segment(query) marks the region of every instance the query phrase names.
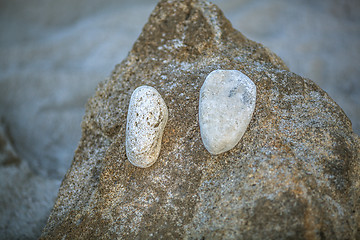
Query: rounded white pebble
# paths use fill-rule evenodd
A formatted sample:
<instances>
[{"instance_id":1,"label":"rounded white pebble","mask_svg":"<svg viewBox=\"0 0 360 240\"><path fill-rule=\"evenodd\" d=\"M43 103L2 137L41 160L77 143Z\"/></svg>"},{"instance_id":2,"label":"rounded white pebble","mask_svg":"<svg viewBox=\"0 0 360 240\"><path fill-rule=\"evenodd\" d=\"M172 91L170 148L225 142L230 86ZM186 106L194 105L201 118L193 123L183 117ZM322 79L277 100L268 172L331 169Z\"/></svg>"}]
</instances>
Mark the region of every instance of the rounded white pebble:
<instances>
[{"instance_id":1,"label":"rounded white pebble","mask_svg":"<svg viewBox=\"0 0 360 240\"><path fill-rule=\"evenodd\" d=\"M256 86L246 75L239 71L235 70L215 70L208 75L200 90L199 109L199 120L201 137L205 147L210 153L216 155L227 151L231 149L239 142L247 128L255 108L256 98Z\"/></svg>"},{"instance_id":2,"label":"rounded white pebble","mask_svg":"<svg viewBox=\"0 0 360 240\"><path fill-rule=\"evenodd\" d=\"M163 133L168 117L168 109L162 97L155 88L148 86L141 86L134 91L131 97L127 116L126 137L126 153L129 161L134 165L143 168L148 167L155 163L160 153L161 143Z\"/></svg>"}]
</instances>

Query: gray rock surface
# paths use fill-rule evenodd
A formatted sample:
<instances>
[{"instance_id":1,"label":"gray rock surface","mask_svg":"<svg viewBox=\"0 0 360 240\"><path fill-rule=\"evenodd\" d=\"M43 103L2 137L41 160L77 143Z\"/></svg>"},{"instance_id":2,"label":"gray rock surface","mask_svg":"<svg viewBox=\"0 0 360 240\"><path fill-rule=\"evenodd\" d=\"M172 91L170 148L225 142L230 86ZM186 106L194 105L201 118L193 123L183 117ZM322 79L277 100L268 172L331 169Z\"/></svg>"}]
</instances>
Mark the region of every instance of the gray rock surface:
<instances>
[{"instance_id":1,"label":"gray rock surface","mask_svg":"<svg viewBox=\"0 0 360 240\"><path fill-rule=\"evenodd\" d=\"M199 122L201 137L205 147L211 154L219 154L227 151L233 148L240 140L247 128L252 116L255 107L256 99L256 86L248 77L239 71L235 70L215 70L207 76L200 90L199 103Z\"/></svg>"},{"instance_id":2,"label":"gray rock surface","mask_svg":"<svg viewBox=\"0 0 360 240\"><path fill-rule=\"evenodd\" d=\"M359 219L359 190L360 185L359 138L352 130L351 123L340 107L322 90L310 80L288 71L282 60L264 46L248 39L234 29L216 6L204 1L161 1L154 11L128 56L98 88L94 97L89 100L82 126L82 136L72 164L63 181L54 207L42 235L41 239L116 238L141 239L161 238L214 239L278 239L282 238L311 239L356 239L360 238ZM198 123L198 112L199 90L207 75L215 69L238 69L253 79L257 89L257 99L254 115L244 136L235 148L225 153L215 156L210 155L202 144ZM160 156L154 165L145 169L137 168L127 161L124 142L127 109L132 91L141 84L155 86L166 102L169 110L169 120L165 128Z\"/></svg>"},{"instance_id":3,"label":"gray rock surface","mask_svg":"<svg viewBox=\"0 0 360 240\"><path fill-rule=\"evenodd\" d=\"M0 187L0 239L28 239L39 235L39 225L45 225L46 219L50 213L51 207L56 197L56 194L51 194L51 190L54 186L59 186L61 181L55 180L49 180L43 177L35 175L31 170L26 162L21 160L16 151L7 126L4 122L0 120L0 174L1 178Z\"/></svg>"}]
</instances>

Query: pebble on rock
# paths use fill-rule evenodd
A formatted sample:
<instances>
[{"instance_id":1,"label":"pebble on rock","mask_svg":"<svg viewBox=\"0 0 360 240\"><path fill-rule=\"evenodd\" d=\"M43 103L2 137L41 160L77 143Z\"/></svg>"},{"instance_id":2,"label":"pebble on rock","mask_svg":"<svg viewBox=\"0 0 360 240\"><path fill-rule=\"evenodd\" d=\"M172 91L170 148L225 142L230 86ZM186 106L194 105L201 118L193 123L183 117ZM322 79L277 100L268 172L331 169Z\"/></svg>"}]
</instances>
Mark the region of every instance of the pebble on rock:
<instances>
[{"instance_id":1,"label":"pebble on rock","mask_svg":"<svg viewBox=\"0 0 360 240\"><path fill-rule=\"evenodd\" d=\"M201 136L206 149L213 155L219 154L227 151L231 149L239 142L247 128L252 116L255 107L256 99L256 87L252 80L240 71L234 70L215 70L208 75L200 90L199 111L199 120Z\"/></svg>"},{"instance_id":2,"label":"pebble on rock","mask_svg":"<svg viewBox=\"0 0 360 240\"><path fill-rule=\"evenodd\" d=\"M135 166L143 168L149 167L155 163L160 153L161 143L163 133L168 117L168 109L162 97L155 88L148 86L142 86L137 88L136 88L131 97L127 116L126 137L126 154L129 161Z\"/></svg>"}]
</instances>

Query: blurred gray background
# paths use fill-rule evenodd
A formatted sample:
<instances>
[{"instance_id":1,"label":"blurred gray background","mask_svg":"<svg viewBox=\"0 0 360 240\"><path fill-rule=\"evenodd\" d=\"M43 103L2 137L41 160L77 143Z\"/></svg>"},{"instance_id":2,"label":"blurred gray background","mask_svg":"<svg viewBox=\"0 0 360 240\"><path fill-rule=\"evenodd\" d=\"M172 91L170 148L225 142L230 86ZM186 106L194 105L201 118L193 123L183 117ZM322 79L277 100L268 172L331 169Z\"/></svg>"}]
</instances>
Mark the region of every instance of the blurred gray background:
<instances>
[{"instance_id":1,"label":"blurred gray background","mask_svg":"<svg viewBox=\"0 0 360 240\"><path fill-rule=\"evenodd\" d=\"M133 0L129 1L111 0L64 0L60 1L40 0L0 0L0 239L33 239L39 236L50 212L62 179L70 165L81 134L80 125L87 99L94 94L97 84L110 74L115 65L124 59L156 4L157 0ZM222 9L235 28L251 39L264 44L281 57L293 72L313 80L322 88L340 105L351 120L356 134L360 132L360 0L330 0L324 1L300 0L296 1L276 0L215 0L214 2Z\"/></svg>"}]
</instances>

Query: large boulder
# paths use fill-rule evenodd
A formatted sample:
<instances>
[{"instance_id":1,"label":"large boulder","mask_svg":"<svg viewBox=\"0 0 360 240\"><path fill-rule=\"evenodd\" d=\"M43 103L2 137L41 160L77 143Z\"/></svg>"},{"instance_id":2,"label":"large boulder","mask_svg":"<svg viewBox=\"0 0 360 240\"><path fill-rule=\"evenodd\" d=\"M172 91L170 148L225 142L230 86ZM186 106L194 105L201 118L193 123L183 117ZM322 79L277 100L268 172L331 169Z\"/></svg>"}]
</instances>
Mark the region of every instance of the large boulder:
<instances>
[{"instance_id":1,"label":"large boulder","mask_svg":"<svg viewBox=\"0 0 360 240\"><path fill-rule=\"evenodd\" d=\"M360 239L360 195L360 138L353 133L351 123L340 107L322 90L310 80L289 71L281 59L261 44L251 41L235 30L216 6L203 0L168 1L160 1L126 59L114 69L110 77L99 85L94 97L89 100L82 126L82 137L70 168L63 181L55 204L41 238L46 239L160 239L186 238L193 239ZM201 140L198 119L199 91L207 75L215 69L230 69L240 70L254 81L257 91L255 111L246 132L238 144L230 151L214 156L208 153ZM127 159L125 149L125 131L127 112L131 93L142 84L156 88L165 100L169 111L169 119L164 131L160 155L156 163L145 169L133 166Z\"/></svg>"}]
</instances>

